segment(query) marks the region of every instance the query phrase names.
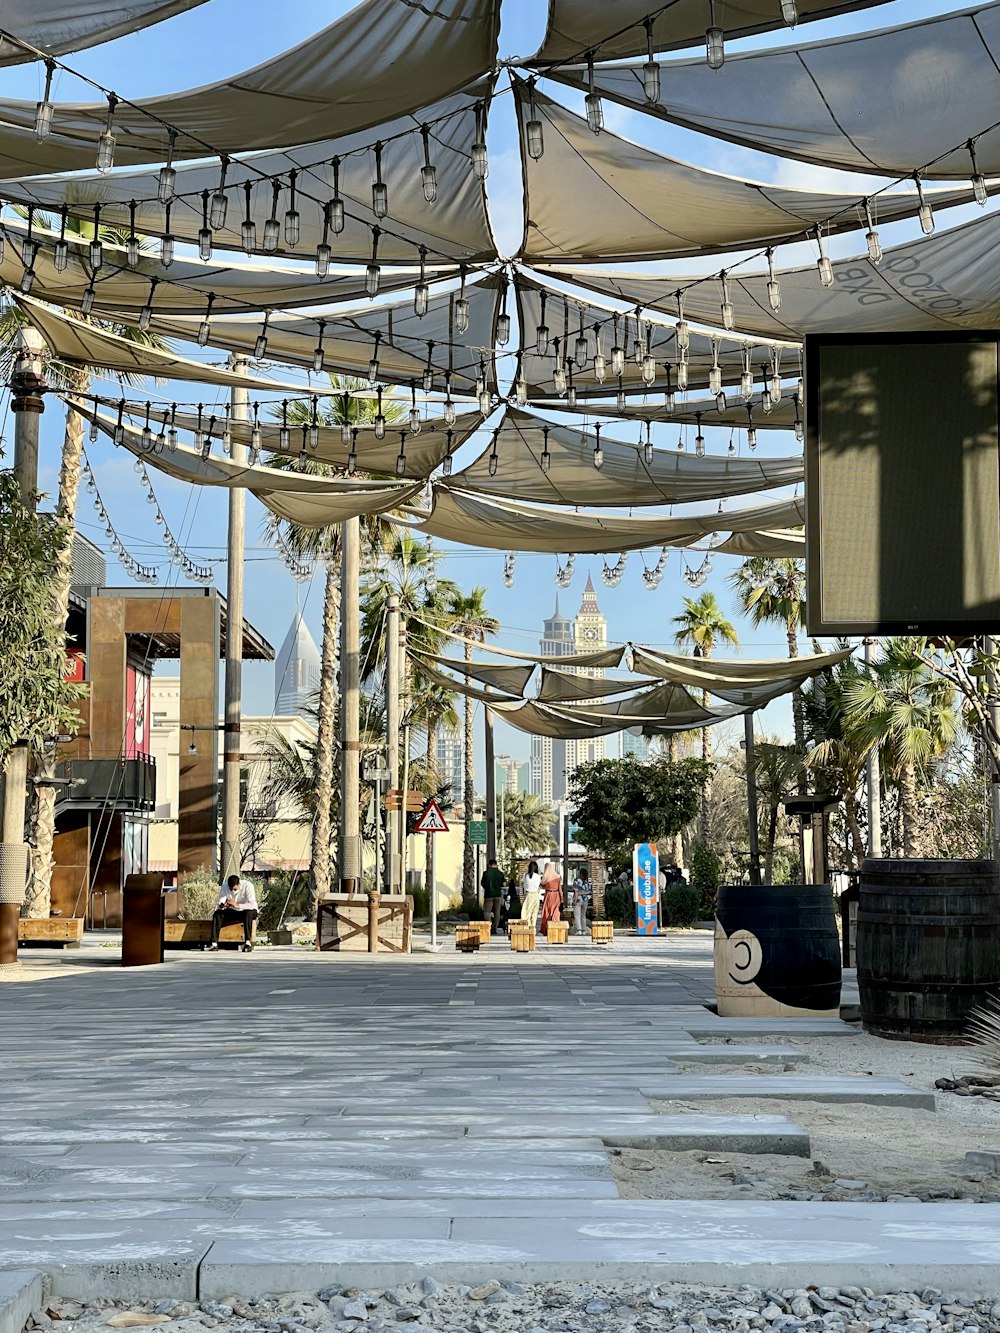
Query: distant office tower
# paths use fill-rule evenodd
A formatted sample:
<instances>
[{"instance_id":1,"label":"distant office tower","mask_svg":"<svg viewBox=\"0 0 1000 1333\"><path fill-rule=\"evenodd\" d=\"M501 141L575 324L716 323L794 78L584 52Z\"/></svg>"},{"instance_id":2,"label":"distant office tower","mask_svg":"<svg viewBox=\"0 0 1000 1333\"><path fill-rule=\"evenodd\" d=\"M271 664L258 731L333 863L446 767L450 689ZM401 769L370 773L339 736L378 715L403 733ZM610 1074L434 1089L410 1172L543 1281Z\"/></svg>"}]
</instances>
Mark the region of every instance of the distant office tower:
<instances>
[{"instance_id":1,"label":"distant office tower","mask_svg":"<svg viewBox=\"0 0 1000 1333\"><path fill-rule=\"evenodd\" d=\"M451 799L455 802L461 802L463 798L464 748L463 733L458 729L439 729L436 737L435 756L437 766L438 780L441 784L448 783L451 787Z\"/></svg>"},{"instance_id":2,"label":"distant office tower","mask_svg":"<svg viewBox=\"0 0 1000 1333\"><path fill-rule=\"evenodd\" d=\"M281 716L302 715L315 701L314 697L320 684L321 664L320 652L300 613L298 612L278 653L275 665L275 714Z\"/></svg>"},{"instance_id":3,"label":"distant office tower","mask_svg":"<svg viewBox=\"0 0 1000 1333\"><path fill-rule=\"evenodd\" d=\"M534 736L531 742L531 758L530 791L548 801L562 800L566 794L566 760L567 742L546 737ZM573 622L562 615L557 597L553 616L543 622L543 634L540 644L541 655L546 658L558 658L574 653Z\"/></svg>"},{"instance_id":4,"label":"distant office tower","mask_svg":"<svg viewBox=\"0 0 1000 1333\"><path fill-rule=\"evenodd\" d=\"M621 757L633 756L641 762L648 761L650 753L650 738L645 736L638 736L631 734L626 730L620 733L621 739Z\"/></svg>"},{"instance_id":5,"label":"distant office tower","mask_svg":"<svg viewBox=\"0 0 1000 1333\"><path fill-rule=\"evenodd\" d=\"M497 792L503 791L507 794L512 795L529 790L529 778L530 768L528 763L513 758L509 756L501 756L496 759L495 768L495 786Z\"/></svg>"},{"instance_id":6,"label":"distant office tower","mask_svg":"<svg viewBox=\"0 0 1000 1333\"><path fill-rule=\"evenodd\" d=\"M588 574L580 609L574 625L574 653L581 654L607 648L607 623L597 602L595 589L591 578ZM605 737L566 742L566 757L567 781L577 765L606 758ZM601 667L576 667L577 674L602 679L606 673ZM599 703L599 697L593 701Z\"/></svg>"}]
</instances>

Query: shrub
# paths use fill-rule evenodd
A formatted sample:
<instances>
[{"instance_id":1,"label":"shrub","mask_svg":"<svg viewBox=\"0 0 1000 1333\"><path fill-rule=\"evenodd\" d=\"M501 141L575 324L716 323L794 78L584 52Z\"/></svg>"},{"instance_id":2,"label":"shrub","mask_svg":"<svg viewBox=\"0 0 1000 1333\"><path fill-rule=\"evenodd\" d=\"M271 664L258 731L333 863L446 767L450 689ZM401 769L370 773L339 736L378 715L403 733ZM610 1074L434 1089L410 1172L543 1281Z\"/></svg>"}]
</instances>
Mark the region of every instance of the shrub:
<instances>
[{"instance_id":1,"label":"shrub","mask_svg":"<svg viewBox=\"0 0 1000 1333\"><path fill-rule=\"evenodd\" d=\"M694 886L683 881L679 881L667 885L662 895L661 910L664 924L676 927L690 927L701 917L702 909L701 893Z\"/></svg>"},{"instance_id":2,"label":"shrub","mask_svg":"<svg viewBox=\"0 0 1000 1333\"><path fill-rule=\"evenodd\" d=\"M699 912L708 917L714 915L716 897L721 881L723 866L721 859L715 851L701 843L695 849L692 855L690 885L699 894Z\"/></svg>"},{"instance_id":3,"label":"shrub","mask_svg":"<svg viewBox=\"0 0 1000 1333\"><path fill-rule=\"evenodd\" d=\"M469 921L477 921L484 920L484 912L481 904L474 898L463 898L460 907L460 914L466 916Z\"/></svg>"},{"instance_id":4,"label":"shrub","mask_svg":"<svg viewBox=\"0 0 1000 1333\"><path fill-rule=\"evenodd\" d=\"M606 886L604 893L604 916L616 925L626 928L635 926L635 906L631 886L614 883Z\"/></svg>"},{"instance_id":5,"label":"shrub","mask_svg":"<svg viewBox=\"0 0 1000 1333\"><path fill-rule=\"evenodd\" d=\"M430 897L428 889L415 885L409 892L413 899L413 910L414 918L427 919L430 915Z\"/></svg>"},{"instance_id":6,"label":"shrub","mask_svg":"<svg viewBox=\"0 0 1000 1333\"><path fill-rule=\"evenodd\" d=\"M202 865L196 870L185 875L180 885L182 894L183 912L179 913L180 919L190 921L210 920L217 906L220 894L218 877L206 866Z\"/></svg>"}]
</instances>

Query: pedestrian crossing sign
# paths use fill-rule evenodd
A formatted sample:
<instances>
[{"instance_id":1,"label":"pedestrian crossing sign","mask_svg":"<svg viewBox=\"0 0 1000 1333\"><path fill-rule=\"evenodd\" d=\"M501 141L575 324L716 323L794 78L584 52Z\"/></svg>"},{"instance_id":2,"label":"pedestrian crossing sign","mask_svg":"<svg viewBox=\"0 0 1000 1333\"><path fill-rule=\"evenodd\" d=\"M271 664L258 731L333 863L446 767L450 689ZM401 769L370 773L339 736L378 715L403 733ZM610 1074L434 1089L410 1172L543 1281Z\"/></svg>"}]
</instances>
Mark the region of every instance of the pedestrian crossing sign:
<instances>
[{"instance_id":1,"label":"pedestrian crossing sign","mask_svg":"<svg viewBox=\"0 0 1000 1333\"><path fill-rule=\"evenodd\" d=\"M449 827L437 802L431 799L424 808L413 828L413 833L432 833L449 832Z\"/></svg>"}]
</instances>

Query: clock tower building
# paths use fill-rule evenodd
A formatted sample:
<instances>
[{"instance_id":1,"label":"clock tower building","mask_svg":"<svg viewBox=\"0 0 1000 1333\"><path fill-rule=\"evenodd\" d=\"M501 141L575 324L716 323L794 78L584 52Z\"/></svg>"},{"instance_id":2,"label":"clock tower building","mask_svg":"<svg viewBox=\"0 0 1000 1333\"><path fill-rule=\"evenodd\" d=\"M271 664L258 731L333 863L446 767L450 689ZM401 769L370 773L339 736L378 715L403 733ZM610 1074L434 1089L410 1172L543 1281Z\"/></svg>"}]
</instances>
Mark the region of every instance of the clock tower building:
<instances>
[{"instance_id":1,"label":"clock tower building","mask_svg":"<svg viewBox=\"0 0 1000 1333\"><path fill-rule=\"evenodd\" d=\"M607 622L600 609L591 576L588 574L580 608L574 624L574 653L579 654L598 651L607 647ZM606 757L605 737L567 742L567 770L570 774L578 764L595 761ZM605 669L596 667L576 667L577 673L597 678L603 678Z\"/></svg>"}]
</instances>

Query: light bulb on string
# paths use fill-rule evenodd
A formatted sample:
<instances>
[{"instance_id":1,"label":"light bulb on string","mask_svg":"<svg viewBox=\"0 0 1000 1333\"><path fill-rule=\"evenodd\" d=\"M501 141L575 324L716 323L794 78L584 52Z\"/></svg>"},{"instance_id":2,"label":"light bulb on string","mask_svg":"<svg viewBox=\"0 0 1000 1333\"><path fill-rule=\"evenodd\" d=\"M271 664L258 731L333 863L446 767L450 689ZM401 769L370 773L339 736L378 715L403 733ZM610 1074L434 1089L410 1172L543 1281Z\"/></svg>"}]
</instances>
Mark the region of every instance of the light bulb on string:
<instances>
[{"instance_id":1,"label":"light bulb on string","mask_svg":"<svg viewBox=\"0 0 1000 1333\"><path fill-rule=\"evenodd\" d=\"M318 403L314 395L312 402L311 418L308 425L307 440L309 448L314 451L318 448L319 440Z\"/></svg>"},{"instance_id":2,"label":"light bulb on string","mask_svg":"<svg viewBox=\"0 0 1000 1333\"><path fill-rule=\"evenodd\" d=\"M388 212L388 195L387 186L382 177L382 157L383 143L379 141L374 144L375 178L372 184L372 209L376 218L380 219L385 217Z\"/></svg>"},{"instance_id":3,"label":"light bulb on string","mask_svg":"<svg viewBox=\"0 0 1000 1333\"><path fill-rule=\"evenodd\" d=\"M210 202L210 220L212 228L217 230L225 228L228 210L228 198L225 192L227 172L230 160L227 155L221 155L220 160L220 178L217 188L212 194Z\"/></svg>"},{"instance_id":4,"label":"light bulb on string","mask_svg":"<svg viewBox=\"0 0 1000 1333\"><path fill-rule=\"evenodd\" d=\"M497 341L500 346L506 346L509 342L511 331L511 319L507 309L508 299L508 286L505 269L504 283L502 290L500 310L497 319Z\"/></svg>"},{"instance_id":5,"label":"light bulb on string","mask_svg":"<svg viewBox=\"0 0 1000 1333\"><path fill-rule=\"evenodd\" d=\"M154 277L150 281L150 287L146 301L140 311L138 322L138 327L141 332L145 332L149 329L152 317L155 294L158 283L158 279Z\"/></svg>"},{"instance_id":6,"label":"light bulb on string","mask_svg":"<svg viewBox=\"0 0 1000 1333\"><path fill-rule=\"evenodd\" d=\"M765 415L769 415L773 409L773 404L770 389L770 368L765 366L763 372L763 387L761 397L761 407Z\"/></svg>"},{"instance_id":7,"label":"light bulb on string","mask_svg":"<svg viewBox=\"0 0 1000 1333\"><path fill-rule=\"evenodd\" d=\"M197 335L197 342L199 346L205 346L208 342L211 336L211 319L214 302L216 298L214 293L209 293L207 299L205 315L199 327Z\"/></svg>"},{"instance_id":8,"label":"light bulb on string","mask_svg":"<svg viewBox=\"0 0 1000 1333\"><path fill-rule=\"evenodd\" d=\"M275 179L272 183L272 203L271 212L264 225L262 250L271 254L278 249L280 235L280 225L277 217L282 185L280 179Z\"/></svg>"},{"instance_id":9,"label":"light bulb on string","mask_svg":"<svg viewBox=\"0 0 1000 1333\"><path fill-rule=\"evenodd\" d=\"M323 318L318 321L318 328L317 343L313 353L312 366L313 372L317 374L322 373L325 367L325 353L323 344L326 326L326 322Z\"/></svg>"},{"instance_id":10,"label":"light bulb on string","mask_svg":"<svg viewBox=\"0 0 1000 1333\"><path fill-rule=\"evenodd\" d=\"M735 316L734 307L730 297L727 272L723 270L720 275L721 299L721 315L724 328L731 331L735 326Z\"/></svg>"},{"instance_id":11,"label":"light bulb on string","mask_svg":"<svg viewBox=\"0 0 1000 1333\"><path fill-rule=\"evenodd\" d=\"M566 363L567 377L567 383L566 394L567 406L572 409L576 407L577 401L577 391L573 379L573 361L571 357Z\"/></svg>"},{"instance_id":12,"label":"light bulb on string","mask_svg":"<svg viewBox=\"0 0 1000 1333\"><path fill-rule=\"evenodd\" d=\"M675 295L677 310L677 321L675 327L675 336L678 349L682 352L686 352L690 344L690 331L688 323L684 316L683 299L683 293L679 289Z\"/></svg>"},{"instance_id":13,"label":"light bulb on string","mask_svg":"<svg viewBox=\"0 0 1000 1333\"><path fill-rule=\"evenodd\" d=\"M633 353L633 358L636 366L641 368L643 363L645 350L649 339L645 337L641 319L641 310L638 306L635 311L636 326ZM626 318L626 331L627 329L627 316Z\"/></svg>"},{"instance_id":14,"label":"light bulb on string","mask_svg":"<svg viewBox=\"0 0 1000 1333\"><path fill-rule=\"evenodd\" d=\"M546 323L546 306L547 294L543 290L540 294L540 320L536 328L536 351L539 356L545 356L548 350L549 342L549 329Z\"/></svg>"},{"instance_id":15,"label":"light bulb on string","mask_svg":"<svg viewBox=\"0 0 1000 1333\"><path fill-rule=\"evenodd\" d=\"M646 33L647 45L647 58L642 70L643 91L646 102L651 105L657 104L660 100L661 91L660 78L660 69L655 59L652 19L648 17L643 20Z\"/></svg>"},{"instance_id":16,"label":"light bulb on string","mask_svg":"<svg viewBox=\"0 0 1000 1333\"><path fill-rule=\"evenodd\" d=\"M498 455L499 427L493 431L492 447L488 462L488 471L490 476L495 476L498 468Z\"/></svg>"},{"instance_id":17,"label":"light bulb on string","mask_svg":"<svg viewBox=\"0 0 1000 1333\"><path fill-rule=\"evenodd\" d=\"M555 363L553 374L553 386L557 395L563 395L567 387L567 377L564 363L560 359L560 341L557 337L554 341Z\"/></svg>"},{"instance_id":18,"label":"light bulb on string","mask_svg":"<svg viewBox=\"0 0 1000 1333\"><path fill-rule=\"evenodd\" d=\"M593 52L588 52L587 57L587 66L589 90L585 98L586 116L589 128L595 135L599 135L604 126L603 108L600 96L595 90L594 77L594 61Z\"/></svg>"},{"instance_id":19,"label":"light bulb on string","mask_svg":"<svg viewBox=\"0 0 1000 1333\"><path fill-rule=\"evenodd\" d=\"M167 446L170 452L175 452L178 446L179 439L176 424L176 404L173 404L170 411L169 426L167 432Z\"/></svg>"},{"instance_id":20,"label":"light bulb on string","mask_svg":"<svg viewBox=\"0 0 1000 1333\"><path fill-rule=\"evenodd\" d=\"M594 375L597 382L602 384L605 380L607 373L607 362L603 351L602 338L602 328L599 323L595 323L594 328L595 345L594 360Z\"/></svg>"},{"instance_id":21,"label":"light bulb on string","mask_svg":"<svg viewBox=\"0 0 1000 1333\"><path fill-rule=\"evenodd\" d=\"M305 472L307 468L308 458L306 447L306 427L302 426L302 441L298 456L297 467L300 472Z\"/></svg>"},{"instance_id":22,"label":"light bulb on string","mask_svg":"<svg viewBox=\"0 0 1000 1333\"><path fill-rule=\"evenodd\" d=\"M539 460L541 469L544 474L548 474L551 466L551 455L548 446L549 430L549 426L545 425L542 430L543 436L543 445Z\"/></svg>"},{"instance_id":23,"label":"light bulb on string","mask_svg":"<svg viewBox=\"0 0 1000 1333\"><path fill-rule=\"evenodd\" d=\"M620 414L624 414L627 409L627 400L622 381L622 377L618 375L617 406L617 410Z\"/></svg>"},{"instance_id":24,"label":"light bulb on string","mask_svg":"<svg viewBox=\"0 0 1000 1333\"><path fill-rule=\"evenodd\" d=\"M168 132L168 145L165 165L159 169L157 187L157 197L160 203L165 205L170 203L174 196L176 183L176 172L172 164L176 143L177 131L171 128Z\"/></svg>"},{"instance_id":25,"label":"light bulb on string","mask_svg":"<svg viewBox=\"0 0 1000 1333\"><path fill-rule=\"evenodd\" d=\"M359 432L357 428L351 428L351 449L348 456L347 465L347 474L352 476L356 473L357 467L357 441Z\"/></svg>"},{"instance_id":26,"label":"light bulb on string","mask_svg":"<svg viewBox=\"0 0 1000 1333\"><path fill-rule=\"evenodd\" d=\"M526 406L528 401L528 387L524 375L523 366L515 383L515 400L518 407L522 408Z\"/></svg>"},{"instance_id":27,"label":"light bulb on string","mask_svg":"<svg viewBox=\"0 0 1000 1333\"><path fill-rule=\"evenodd\" d=\"M124 443L125 433L123 419L125 407L125 400L121 399L118 404L117 417L113 438L114 443L117 447L121 447Z\"/></svg>"},{"instance_id":28,"label":"light bulb on string","mask_svg":"<svg viewBox=\"0 0 1000 1333\"><path fill-rule=\"evenodd\" d=\"M719 345L717 339L711 339L712 353L712 363L709 370L708 389L713 396L720 392L722 387L722 371L719 361Z\"/></svg>"},{"instance_id":29,"label":"light bulb on string","mask_svg":"<svg viewBox=\"0 0 1000 1333\"><path fill-rule=\"evenodd\" d=\"M145 405L145 417L140 439L140 446L146 452L151 452L153 447L153 434L150 422L151 402L147 401Z\"/></svg>"},{"instance_id":30,"label":"light bulb on string","mask_svg":"<svg viewBox=\"0 0 1000 1333\"><path fill-rule=\"evenodd\" d=\"M536 80L532 77L528 82L528 94L529 116L525 126L525 137L528 156L535 161L540 160L544 153L544 140L542 123L538 116L535 101L535 92Z\"/></svg>"},{"instance_id":31,"label":"light bulb on string","mask_svg":"<svg viewBox=\"0 0 1000 1333\"><path fill-rule=\"evenodd\" d=\"M379 378L379 355L381 335L381 330L375 330L373 336L374 345L368 368L368 376L369 384L374 385Z\"/></svg>"},{"instance_id":32,"label":"light bulb on string","mask_svg":"<svg viewBox=\"0 0 1000 1333\"><path fill-rule=\"evenodd\" d=\"M781 12L784 23L790 28L794 28L798 21L798 12L796 0L781 0Z\"/></svg>"},{"instance_id":33,"label":"light bulb on string","mask_svg":"<svg viewBox=\"0 0 1000 1333\"><path fill-rule=\"evenodd\" d=\"M664 405L665 409L669 414L673 414L676 408L676 397L672 381L672 368L670 363L664 363L664 369L666 380L664 392Z\"/></svg>"},{"instance_id":34,"label":"light bulb on string","mask_svg":"<svg viewBox=\"0 0 1000 1333\"><path fill-rule=\"evenodd\" d=\"M377 389L377 408L376 415L374 419L374 433L376 438L380 440L385 437L386 429L386 419L384 414L382 404L383 388L380 384Z\"/></svg>"},{"instance_id":35,"label":"light bulb on string","mask_svg":"<svg viewBox=\"0 0 1000 1333\"><path fill-rule=\"evenodd\" d=\"M322 231L321 240L317 245L314 264L315 275L319 280L327 277L332 256L332 251L328 241L330 226L330 204L328 203L322 208Z\"/></svg>"},{"instance_id":36,"label":"light bulb on string","mask_svg":"<svg viewBox=\"0 0 1000 1333\"><path fill-rule=\"evenodd\" d=\"M642 377L644 384L648 387L652 386L656 378L656 363L652 354L647 352L643 359L642 366Z\"/></svg>"},{"instance_id":37,"label":"light bulb on string","mask_svg":"<svg viewBox=\"0 0 1000 1333\"><path fill-rule=\"evenodd\" d=\"M429 302L429 288L426 279L426 266L427 248L421 244L419 248L419 279L414 290L414 313L419 318L423 318L427 313Z\"/></svg>"},{"instance_id":38,"label":"light bulb on string","mask_svg":"<svg viewBox=\"0 0 1000 1333\"><path fill-rule=\"evenodd\" d=\"M686 392L689 384L689 366L686 354L682 353L677 366L677 388L679 392Z\"/></svg>"},{"instance_id":39,"label":"light bulb on string","mask_svg":"<svg viewBox=\"0 0 1000 1333\"><path fill-rule=\"evenodd\" d=\"M411 381L411 406L409 417L410 429L413 434L419 434L421 427L421 419L416 397L416 386L415 382Z\"/></svg>"},{"instance_id":40,"label":"light bulb on string","mask_svg":"<svg viewBox=\"0 0 1000 1333\"><path fill-rule=\"evenodd\" d=\"M297 172L293 169L289 175L289 203L284 215L283 224L284 243L287 248L294 248L299 244L301 228L301 217L296 205Z\"/></svg>"},{"instance_id":41,"label":"light bulb on string","mask_svg":"<svg viewBox=\"0 0 1000 1333\"><path fill-rule=\"evenodd\" d=\"M651 435L651 420L645 421L645 439L643 445L643 456L644 464L648 467L654 462L654 450Z\"/></svg>"},{"instance_id":42,"label":"light bulb on string","mask_svg":"<svg viewBox=\"0 0 1000 1333\"><path fill-rule=\"evenodd\" d=\"M61 273L65 271L68 266L69 250L68 243L65 236L68 218L68 206L64 204L61 211L60 226L60 235L54 247L54 267L57 272Z\"/></svg>"},{"instance_id":43,"label":"light bulb on string","mask_svg":"<svg viewBox=\"0 0 1000 1333\"><path fill-rule=\"evenodd\" d=\"M702 412L695 413L696 422L695 449L696 456L701 457L705 455L706 449L705 438L701 429Z\"/></svg>"},{"instance_id":44,"label":"light bulb on string","mask_svg":"<svg viewBox=\"0 0 1000 1333\"><path fill-rule=\"evenodd\" d=\"M481 181L486 180L488 173L488 167L487 146L485 141L484 120L485 112L484 103L477 102L474 109L475 115L475 137L471 151L471 163L474 176Z\"/></svg>"},{"instance_id":45,"label":"light bulb on string","mask_svg":"<svg viewBox=\"0 0 1000 1333\"><path fill-rule=\"evenodd\" d=\"M421 128L424 159L421 169L421 179L423 195L427 204L433 204L437 198L437 174L435 165L430 161L429 126L425 123Z\"/></svg>"},{"instance_id":46,"label":"light bulb on string","mask_svg":"<svg viewBox=\"0 0 1000 1333\"><path fill-rule=\"evenodd\" d=\"M971 181L975 202L984 208L988 201L988 195L985 178L979 169L976 155L975 140L971 138L966 142L972 165Z\"/></svg>"},{"instance_id":47,"label":"light bulb on string","mask_svg":"<svg viewBox=\"0 0 1000 1333\"><path fill-rule=\"evenodd\" d=\"M752 452L757 448L757 430L753 420L753 409L748 404L747 409L748 420L747 437L748 449Z\"/></svg>"},{"instance_id":48,"label":"light bulb on string","mask_svg":"<svg viewBox=\"0 0 1000 1333\"><path fill-rule=\"evenodd\" d=\"M611 350L611 374L620 378L624 371L624 348L619 344L618 325L618 316L616 313L613 317L613 333L614 341Z\"/></svg>"},{"instance_id":49,"label":"light bulb on string","mask_svg":"<svg viewBox=\"0 0 1000 1333\"><path fill-rule=\"evenodd\" d=\"M140 254L140 247L139 238L136 232L136 200L131 200L129 206L129 214L130 218L129 231L126 241L126 262L128 266L133 268L138 265Z\"/></svg>"},{"instance_id":50,"label":"light bulb on string","mask_svg":"<svg viewBox=\"0 0 1000 1333\"><path fill-rule=\"evenodd\" d=\"M725 59L724 34L723 29L718 25L716 11L716 0L709 0L709 25L705 33L706 47L706 57L709 68L716 71L723 66Z\"/></svg>"},{"instance_id":51,"label":"light bulb on string","mask_svg":"<svg viewBox=\"0 0 1000 1333\"><path fill-rule=\"evenodd\" d=\"M442 462L442 471L443 475L448 476L452 475L453 461L453 451L454 431L449 429L446 433L446 452Z\"/></svg>"},{"instance_id":52,"label":"light bulb on string","mask_svg":"<svg viewBox=\"0 0 1000 1333\"><path fill-rule=\"evenodd\" d=\"M783 394L780 372L780 349L773 346L772 351L773 362L770 383L770 395L773 408L780 404Z\"/></svg>"},{"instance_id":53,"label":"light bulb on string","mask_svg":"<svg viewBox=\"0 0 1000 1333\"><path fill-rule=\"evenodd\" d=\"M350 399L348 393L344 392L341 397L341 423L340 427L341 437L341 443L345 445L350 445L353 439L350 412Z\"/></svg>"},{"instance_id":54,"label":"light bulb on string","mask_svg":"<svg viewBox=\"0 0 1000 1333\"><path fill-rule=\"evenodd\" d=\"M828 288L834 286L834 274L832 264L824 249L820 225L818 223L814 231L814 238L819 250L819 255L817 261L817 268L821 285Z\"/></svg>"},{"instance_id":55,"label":"light bulb on string","mask_svg":"<svg viewBox=\"0 0 1000 1333\"><path fill-rule=\"evenodd\" d=\"M768 269L767 293L770 307L775 312L781 308L781 296L780 285L774 268L774 253L772 248L768 248L765 253Z\"/></svg>"},{"instance_id":56,"label":"light bulb on string","mask_svg":"<svg viewBox=\"0 0 1000 1333\"><path fill-rule=\"evenodd\" d=\"M98 139L98 146L96 166L98 171L103 174L107 173L113 168L116 142L114 131L114 116L119 98L113 93L109 93L107 97L108 105L107 117L104 129Z\"/></svg>"},{"instance_id":57,"label":"light bulb on string","mask_svg":"<svg viewBox=\"0 0 1000 1333\"><path fill-rule=\"evenodd\" d=\"M53 116L53 107L50 99L52 82L56 63L49 57L45 62L46 74L42 98L36 105L34 125L34 132L39 143L43 142L50 136Z\"/></svg>"},{"instance_id":58,"label":"light bulb on string","mask_svg":"<svg viewBox=\"0 0 1000 1333\"><path fill-rule=\"evenodd\" d=\"M264 359L266 355L268 342L268 330L270 310L264 312L262 328L255 341L254 351L253 355L255 360L259 361Z\"/></svg>"},{"instance_id":59,"label":"light bulb on string","mask_svg":"<svg viewBox=\"0 0 1000 1333\"><path fill-rule=\"evenodd\" d=\"M378 260L378 245L382 230L377 226L372 226L372 248L371 257L366 268L365 286L368 297L372 300L378 294L381 277L381 270Z\"/></svg>"},{"instance_id":60,"label":"light bulb on string","mask_svg":"<svg viewBox=\"0 0 1000 1333\"><path fill-rule=\"evenodd\" d=\"M596 470L601 470L604 462L604 453L601 444L600 432L601 428L600 424L595 423L594 431L595 433L595 443L593 453L593 465Z\"/></svg>"},{"instance_id":61,"label":"light bulb on string","mask_svg":"<svg viewBox=\"0 0 1000 1333\"><path fill-rule=\"evenodd\" d=\"M343 199L340 195L339 178L341 160L340 156L335 156L331 161L333 195L329 202L330 226L335 235L339 235L345 230L345 208Z\"/></svg>"},{"instance_id":62,"label":"light bulb on string","mask_svg":"<svg viewBox=\"0 0 1000 1333\"><path fill-rule=\"evenodd\" d=\"M101 206L95 203L94 208L93 234L89 247L89 259L92 270L96 273L103 265L103 247L100 230L101 226L100 213L101 215Z\"/></svg>"},{"instance_id":63,"label":"light bulb on string","mask_svg":"<svg viewBox=\"0 0 1000 1333\"><path fill-rule=\"evenodd\" d=\"M794 434L797 441L801 443L804 439L804 426L801 414L801 401L797 393L793 398L795 408L794 429Z\"/></svg>"},{"instance_id":64,"label":"light bulb on string","mask_svg":"<svg viewBox=\"0 0 1000 1333\"><path fill-rule=\"evenodd\" d=\"M288 399L282 401L281 408L281 419L278 434L278 447L281 452L288 453L290 449L290 429L288 423Z\"/></svg>"},{"instance_id":65,"label":"light bulb on string","mask_svg":"<svg viewBox=\"0 0 1000 1333\"><path fill-rule=\"evenodd\" d=\"M167 413L164 411L154 443L154 452L158 455L163 454L166 444L166 437Z\"/></svg>"},{"instance_id":66,"label":"light bulb on string","mask_svg":"<svg viewBox=\"0 0 1000 1333\"><path fill-rule=\"evenodd\" d=\"M97 415L99 408L99 400L95 397L93 401L93 416L90 423L89 434L89 439L91 443L96 443L99 437L99 427L97 419ZM91 488L88 481L88 489L92 489Z\"/></svg>"},{"instance_id":67,"label":"light bulb on string","mask_svg":"<svg viewBox=\"0 0 1000 1333\"><path fill-rule=\"evenodd\" d=\"M433 356L434 344L433 340L429 340L428 345L427 360L424 367L422 375L422 387L424 392L428 394L434 391L434 375Z\"/></svg>"},{"instance_id":68,"label":"light bulb on string","mask_svg":"<svg viewBox=\"0 0 1000 1333\"><path fill-rule=\"evenodd\" d=\"M875 226L871 209L871 201L866 199L863 205L867 230L865 234L869 259L876 266L882 262L883 252L879 236Z\"/></svg>"},{"instance_id":69,"label":"light bulb on string","mask_svg":"<svg viewBox=\"0 0 1000 1333\"><path fill-rule=\"evenodd\" d=\"M582 369L588 360L589 354L589 345L584 325L584 310L582 305L579 310L579 323L578 330L574 345L574 358L578 368Z\"/></svg>"},{"instance_id":70,"label":"light bulb on string","mask_svg":"<svg viewBox=\"0 0 1000 1333\"><path fill-rule=\"evenodd\" d=\"M450 382L450 375L449 382L446 391L446 397L444 407L444 421L447 426L452 426L455 424L457 417L455 406L451 397Z\"/></svg>"},{"instance_id":71,"label":"light bulb on string","mask_svg":"<svg viewBox=\"0 0 1000 1333\"><path fill-rule=\"evenodd\" d=\"M255 466L259 458L262 447L262 433L259 422L259 402L255 401L253 405L253 413L250 440L249 461L251 466Z\"/></svg>"},{"instance_id":72,"label":"light bulb on string","mask_svg":"<svg viewBox=\"0 0 1000 1333\"><path fill-rule=\"evenodd\" d=\"M743 344L743 368L740 380L740 393L745 403L752 398L754 390L754 382L751 357L752 351L750 344Z\"/></svg>"},{"instance_id":73,"label":"light bulb on string","mask_svg":"<svg viewBox=\"0 0 1000 1333\"><path fill-rule=\"evenodd\" d=\"M918 217L921 229L924 235L931 235L935 230L935 221L931 204L925 199L921 178L918 172L914 172L913 176L918 197Z\"/></svg>"},{"instance_id":74,"label":"light bulb on string","mask_svg":"<svg viewBox=\"0 0 1000 1333\"><path fill-rule=\"evenodd\" d=\"M80 304L81 313L86 317L92 312L95 302L96 293L92 280L82 294ZM30 289L30 281L26 287L24 279L29 277L33 280L34 274L30 268L25 271L20 288L22 292L27 293Z\"/></svg>"},{"instance_id":75,"label":"light bulb on string","mask_svg":"<svg viewBox=\"0 0 1000 1333\"><path fill-rule=\"evenodd\" d=\"M481 358L478 394L479 409L483 416L488 416L492 410L492 398L488 382L485 360Z\"/></svg>"}]
</instances>

